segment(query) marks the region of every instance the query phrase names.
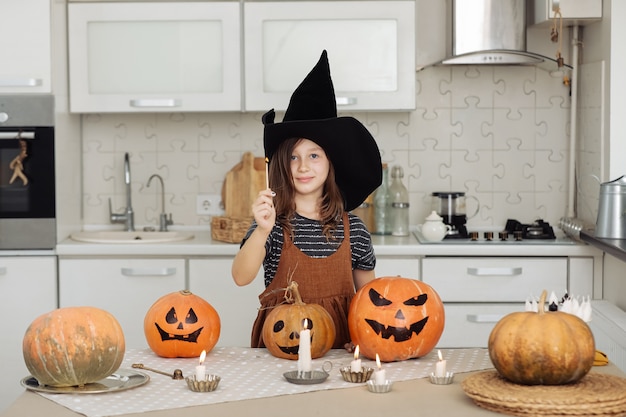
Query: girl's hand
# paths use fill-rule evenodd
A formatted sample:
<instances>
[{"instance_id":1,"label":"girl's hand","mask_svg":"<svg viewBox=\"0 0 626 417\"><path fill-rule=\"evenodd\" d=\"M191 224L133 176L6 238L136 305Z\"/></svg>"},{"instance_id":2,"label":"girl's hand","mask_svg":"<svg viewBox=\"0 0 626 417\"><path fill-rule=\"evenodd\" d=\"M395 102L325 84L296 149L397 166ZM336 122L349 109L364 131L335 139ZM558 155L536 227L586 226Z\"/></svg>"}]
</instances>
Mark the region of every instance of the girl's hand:
<instances>
[{"instance_id":1,"label":"girl's hand","mask_svg":"<svg viewBox=\"0 0 626 417\"><path fill-rule=\"evenodd\" d=\"M266 189L259 192L259 194L252 206L252 211L258 228L270 231L272 229L276 220L276 212L273 203L273 195L275 195L270 189Z\"/></svg>"}]
</instances>

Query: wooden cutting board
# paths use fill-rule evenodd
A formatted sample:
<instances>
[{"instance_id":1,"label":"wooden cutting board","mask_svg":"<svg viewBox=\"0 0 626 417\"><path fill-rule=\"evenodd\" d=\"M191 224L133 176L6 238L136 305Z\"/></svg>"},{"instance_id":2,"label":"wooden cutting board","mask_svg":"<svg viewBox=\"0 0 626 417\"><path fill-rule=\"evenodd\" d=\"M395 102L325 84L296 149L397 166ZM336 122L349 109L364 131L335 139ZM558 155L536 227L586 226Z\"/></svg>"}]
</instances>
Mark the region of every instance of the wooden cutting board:
<instances>
[{"instance_id":1,"label":"wooden cutting board","mask_svg":"<svg viewBox=\"0 0 626 417\"><path fill-rule=\"evenodd\" d=\"M233 167L227 174L224 183L222 193L222 198L224 203L225 213L226 217L238 218L253 217L251 206L260 191L266 188L265 173L265 160L261 157L255 157L251 152L247 152L242 156L242 161Z\"/></svg>"}]
</instances>

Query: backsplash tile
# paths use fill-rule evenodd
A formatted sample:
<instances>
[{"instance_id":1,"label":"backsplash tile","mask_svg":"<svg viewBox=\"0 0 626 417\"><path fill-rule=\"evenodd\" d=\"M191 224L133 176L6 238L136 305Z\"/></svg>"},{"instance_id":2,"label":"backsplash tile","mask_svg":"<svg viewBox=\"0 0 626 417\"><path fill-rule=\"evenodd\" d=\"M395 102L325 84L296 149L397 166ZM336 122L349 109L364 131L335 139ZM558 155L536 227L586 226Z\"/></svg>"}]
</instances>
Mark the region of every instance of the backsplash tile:
<instances>
[{"instance_id":1,"label":"backsplash tile","mask_svg":"<svg viewBox=\"0 0 626 417\"><path fill-rule=\"evenodd\" d=\"M417 73L417 109L409 113L350 113L366 125L378 142L384 163L401 165L405 172L404 180L410 192L410 223L419 224L430 211L432 191L464 191L480 200L479 213L469 221L472 226L503 225L508 217L528 222L540 217L555 223L565 214L567 199L567 173L569 149L569 88L546 71L535 67L431 67ZM259 156L263 156L261 113L154 113L150 114L101 114L83 115L83 225L94 226L109 225L108 199L112 202L113 212L122 212L127 202L123 173L123 154L130 153L133 204L136 226L158 225L158 216L161 212L160 185L155 181L146 187L147 179L154 173L163 176L165 193L165 212L172 213L175 225L209 226L210 217L196 215L196 194L220 194L226 172L240 161L244 152L250 151ZM474 209L473 201L468 201L468 213Z\"/></svg>"}]
</instances>

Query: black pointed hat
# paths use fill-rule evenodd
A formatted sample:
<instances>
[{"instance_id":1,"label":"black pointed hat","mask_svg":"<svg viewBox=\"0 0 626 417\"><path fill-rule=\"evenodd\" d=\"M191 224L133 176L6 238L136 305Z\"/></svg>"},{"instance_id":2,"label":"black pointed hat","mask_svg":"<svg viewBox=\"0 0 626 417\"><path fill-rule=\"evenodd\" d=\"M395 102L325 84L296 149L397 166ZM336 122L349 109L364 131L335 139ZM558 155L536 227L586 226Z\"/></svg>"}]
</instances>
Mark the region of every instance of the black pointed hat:
<instances>
[{"instance_id":1,"label":"black pointed hat","mask_svg":"<svg viewBox=\"0 0 626 417\"><path fill-rule=\"evenodd\" d=\"M336 181L344 197L344 207L347 212L358 207L382 182L382 168L380 152L375 140L362 123L352 117L337 117L336 100L326 51L324 50L318 62L293 93L283 119L282 123L274 123L275 113L273 109L263 115L265 156L270 160L281 143L290 138L305 138L313 141L323 148L331 161L335 171Z\"/></svg>"}]
</instances>

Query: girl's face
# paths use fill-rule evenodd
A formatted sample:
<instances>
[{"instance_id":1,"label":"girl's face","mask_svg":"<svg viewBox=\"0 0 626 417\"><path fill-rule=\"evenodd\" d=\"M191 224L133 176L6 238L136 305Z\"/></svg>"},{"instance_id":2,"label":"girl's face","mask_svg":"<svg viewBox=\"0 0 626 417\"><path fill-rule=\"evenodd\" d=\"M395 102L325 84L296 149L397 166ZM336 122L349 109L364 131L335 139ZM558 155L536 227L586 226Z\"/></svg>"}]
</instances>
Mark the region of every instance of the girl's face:
<instances>
[{"instance_id":1,"label":"girl's face","mask_svg":"<svg viewBox=\"0 0 626 417\"><path fill-rule=\"evenodd\" d=\"M295 189L298 194L316 194L318 197L322 195L324 185L329 172L329 161L324 150L319 145L312 141L307 139L301 139L294 148L291 157L291 172Z\"/></svg>"}]
</instances>

